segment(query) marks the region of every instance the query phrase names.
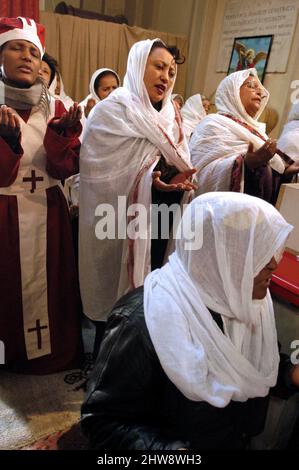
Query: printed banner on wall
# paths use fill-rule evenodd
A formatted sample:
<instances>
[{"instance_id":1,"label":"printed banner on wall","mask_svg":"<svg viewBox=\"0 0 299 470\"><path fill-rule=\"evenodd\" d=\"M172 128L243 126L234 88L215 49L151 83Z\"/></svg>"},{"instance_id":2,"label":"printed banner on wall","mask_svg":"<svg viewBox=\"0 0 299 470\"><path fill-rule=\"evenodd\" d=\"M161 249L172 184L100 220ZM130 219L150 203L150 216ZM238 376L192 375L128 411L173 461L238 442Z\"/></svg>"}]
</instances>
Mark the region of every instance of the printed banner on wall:
<instances>
[{"instance_id":1,"label":"printed banner on wall","mask_svg":"<svg viewBox=\"0 0 299 470\"><path fill-rule=\"evenodd\" d=\"M224 15L222 33L220 39L220 43L216 72L227 72L232 49L234 42L234 38L244 36L273 35L273 41L271 53L267 67L267 72L285 72L287 65L293 35L297 20L299 5L299 0L250 0L228 0L226 6Z\"/></svg>"}]
</instances>

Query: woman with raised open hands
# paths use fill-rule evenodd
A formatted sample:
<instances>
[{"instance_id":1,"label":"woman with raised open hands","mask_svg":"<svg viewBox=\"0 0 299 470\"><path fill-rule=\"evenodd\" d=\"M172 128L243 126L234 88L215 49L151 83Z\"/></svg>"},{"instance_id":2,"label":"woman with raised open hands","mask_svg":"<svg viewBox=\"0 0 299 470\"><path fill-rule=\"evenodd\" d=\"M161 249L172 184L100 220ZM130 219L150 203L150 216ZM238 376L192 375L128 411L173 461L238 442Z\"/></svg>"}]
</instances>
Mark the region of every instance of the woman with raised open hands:
<instances>
[{"instance_id":1,"label":"woman with raised open hands","mask_svg":"<svg viewBox=\"0 0 299 470\"><path fill-rule=\"evenodd\" d=\"M279 151L275 140L269 139L264 130L264 124L257 121L269 100L269 93L259 80L255 69L234 72L221 81L216 92L215 102L217 109L217 113L208 115L196 128L190 142L191 159L198 172L199 193L202 194L209 191L232 191L243 192L259 197L274 204L276 200L281 182L290 180L297 171L293 160Z\"/></svg>"},{"instance_id":2,"label":"woman with raised open hands","mask_svg":"<svg viewBox=\"0 0 299 470\"><path fill-rule=\"evenodd\" d=\"M79 316L79 289L72 245L68 207L60 181L78 172L81 125L80 121L81 113L76 102L67 112L62 102L50 97L45 84L39 75L44 48L45 28L30 18L0 18L0 146L1 150L0 167L0 293L1 300L0 313L0 338L5 344L5 368L23 373L46 374L77 366L81 347L81 334Z\"/></svg>"},{"instance_id":3,"label":"woman with raised open hands","mask_svg":"<svg viewBox=\"0 0 299 470\"><path fill-rule=\"evenodd\" d=\"M148 215L152 198L152 190L163 193L169 202L170 193L174 194L174 200L179 200L183 192L189 193L196 187L189 179L195 171L191 168L189 151L183 132L179 114L171 100L171 96L177 71L176 63L179 51L171 49L158 39L141 41L133 45L130 51L124 85L95 106L87 122L82 145L80 167L81 176L79 205L80 205L79 255L81 292L85 314L94 320L104 320L117 299L129 289L143 284L144 278L151 269L151 229L150 222L147 218L142 238L130 239L126 236L127 222L126 208L131 204L140 203L145 207ZM114 211L112 224L117 224L114 239L98 239L94 233L98 219L95 213L98 204L110 204ZM122 210L118 199L121 195L125 202ZM135 220L130 221L131 228Z\"/></svg>"}]
</instances>

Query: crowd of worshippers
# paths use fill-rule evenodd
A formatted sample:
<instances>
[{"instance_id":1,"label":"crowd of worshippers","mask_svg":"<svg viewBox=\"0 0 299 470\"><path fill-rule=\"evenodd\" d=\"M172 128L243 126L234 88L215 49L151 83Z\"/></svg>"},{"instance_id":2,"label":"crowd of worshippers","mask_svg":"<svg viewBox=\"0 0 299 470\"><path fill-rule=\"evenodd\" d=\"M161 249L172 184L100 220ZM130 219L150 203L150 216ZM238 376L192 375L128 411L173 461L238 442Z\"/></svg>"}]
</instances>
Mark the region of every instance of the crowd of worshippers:
<instances>
[{"instance_id":1,"label":"crowd of worshippers","mask_svg":"<svg viewBox=\"0 0 299 470\"><path fill-rule=\"evenodd\" d=\"M84 359L81 326L83 314L93 321L96 329L94 352L95 364L82 410L82 428L93 448L105 450L229 449L249 448L251 438L263 430L271 393L285 398L299 390L299 368L279 351L272 301L269 291L271 276L278 264L288 236L293 229L276 210L275 205L281 183L294 181L299 170L299 104L293 106L279 142L268 137L259 118L269 101L269 93L260 81L255 68L231 73L219 83L215 96L215 112L210 112L210 100L199 93L185 100L173 92L178 68L184 59L176 47L169 46L159 39L138 41L130 50L124 79L104 64L92 74L88 96L79 104L66 94L57 61L45 51L45 28L30 18L0 18L0 298L0 340L5 344L5 365L0 368L19 373L44 374L80 367ZM137 229L137 215L127 212L135 203L143 206L149 215L152 205L185 208L177 228L183 236L175 238L173 213L168 211L168 234L162 233L163 215L159 214L155 238L150 216L140 237L130 236L129 227ZM96 236L101 207L114 208L115 222L124 226L125 236L120 235L117 228L113 237ZM189 220L193 234L201 234L201 244L193 249L184 229ZM120 196L126 201L120 211Z\"/></svg>"}]
</instances>

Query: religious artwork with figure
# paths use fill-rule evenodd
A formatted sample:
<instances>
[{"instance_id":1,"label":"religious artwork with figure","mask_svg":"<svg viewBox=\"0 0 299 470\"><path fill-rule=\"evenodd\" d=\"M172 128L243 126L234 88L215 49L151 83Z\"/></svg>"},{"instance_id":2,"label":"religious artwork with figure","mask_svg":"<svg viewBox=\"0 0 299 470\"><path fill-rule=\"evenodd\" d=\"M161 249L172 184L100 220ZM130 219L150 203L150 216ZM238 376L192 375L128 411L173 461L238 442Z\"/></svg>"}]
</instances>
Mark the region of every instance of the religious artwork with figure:
<instances>
[{"instance_id":1,"label":"religious artwork with figure","mask_svg":"<svg viewBox=\"0 0 299 470\"><path fill-rule=\"evenodd\" d=\"M268 35L266 36L244 37L235 38L228 69L228 74L238 71L251 68L256 68L260 81L263 82L264 77L273 39L273 35Z\"/></svg>"}]
</instances>

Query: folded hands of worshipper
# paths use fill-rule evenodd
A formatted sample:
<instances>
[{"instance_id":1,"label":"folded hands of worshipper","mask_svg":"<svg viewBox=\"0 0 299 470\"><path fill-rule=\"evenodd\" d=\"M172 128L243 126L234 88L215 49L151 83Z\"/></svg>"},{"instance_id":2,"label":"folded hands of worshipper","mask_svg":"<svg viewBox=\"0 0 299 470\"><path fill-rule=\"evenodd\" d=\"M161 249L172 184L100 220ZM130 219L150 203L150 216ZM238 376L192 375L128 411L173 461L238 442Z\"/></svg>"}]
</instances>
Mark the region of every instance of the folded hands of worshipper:
<instances>
[{"instance_id":1,"label":"folded hands of worshipper","mask_svg":"<svg viewBox=\"0 0 299 470\"><path fill-rule=\"evenodd\" d=\"M157 190L166 192L177 191L189 191L197 189L197 185L191 182L189 178L197 171L194 167L192 169L181 172L176 175L167 183L163 182L160 178L161 178L161 171L154 171L152 174L153 181L153 185Z\"/></svg>"},{"instance_id":2,"label":"folded hands of worshipper","mask_svg":"<svg viewBox=\"0 0 299 470\"><path fill-rule=\"evenodd\" d=\"M5 105L0 107L0 137L2 137L6 140L8 140L12 143L17 141L19 137L21 129L20 126L20 121L18 117L14 114L13 110Z\"/></svg>"},{"instance_id":3,"label":"folded hands of worshipper","mask_svg":"<svg viewBox=\"0 0 299 470\"><path fill-rule=\"evenodd\" d=\"M79 105L75 102L69 109L68 111L64 112L60 118L54 118L51 122L51 127L52 127L60 131L66 130L66 129L74 127L78 123L79 123L82 116L82 111Z\"/></svg>"},{"instance_id":4,"label":"folded hands of worshipper","mask_svg":"<svg viewBox=\"0 0 299 470\"><path fill-rule=\"evenodd\" d=\"M262 166L266 165L271 158L275 155L277 149L276 146L277 142L276 140L268 139L262 147L255 151L253 149L253 144L249 143L248 149L246 155L245 153L244 160L246 165L249 169L253 170Z\"/></svg>"}]
</instances>

